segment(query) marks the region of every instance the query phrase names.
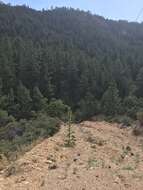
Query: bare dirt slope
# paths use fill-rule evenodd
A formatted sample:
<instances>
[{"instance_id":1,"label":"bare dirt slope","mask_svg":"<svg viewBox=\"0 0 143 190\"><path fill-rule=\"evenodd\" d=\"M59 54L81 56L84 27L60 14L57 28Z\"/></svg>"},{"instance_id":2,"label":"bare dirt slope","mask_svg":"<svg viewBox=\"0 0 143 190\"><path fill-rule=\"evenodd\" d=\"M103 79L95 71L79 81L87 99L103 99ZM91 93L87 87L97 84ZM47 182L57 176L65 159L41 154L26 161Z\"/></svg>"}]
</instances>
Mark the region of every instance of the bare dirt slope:
<instances>
[{"instance_id":1,"label":"bare dirt slope","mask_svg":"<svg viewBox=\"0 0 143 190\"><path fill-rule=\"evenodd\" d=\"M45 140L28 152L20 159L15 163L7 168L6 170L1 172L0 177L0 190L125 190L123 189L132 190L143 190L143 152L141 139L136 139L131 133L131 129L119 129L116 125L112 125L104 122L85 122L78 125L73 125L72 129L75 133L76 139L76 146L73 148L67 148L63 146L66 132L67 131L65 125L61 128L60 132L53 137Z\"/></svg>"}]
</instances>

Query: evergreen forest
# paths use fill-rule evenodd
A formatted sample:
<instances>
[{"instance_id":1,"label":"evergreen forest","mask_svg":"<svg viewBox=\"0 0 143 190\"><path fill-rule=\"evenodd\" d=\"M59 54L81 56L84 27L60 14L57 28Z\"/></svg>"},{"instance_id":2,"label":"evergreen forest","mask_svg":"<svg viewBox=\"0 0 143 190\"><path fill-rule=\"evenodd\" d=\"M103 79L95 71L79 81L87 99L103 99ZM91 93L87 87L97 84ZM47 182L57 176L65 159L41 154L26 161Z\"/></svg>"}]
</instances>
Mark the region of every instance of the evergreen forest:
<instances>
[{"instance_id":1,"label":"evergreen forest","mask_svg":"<svg viewBox=\"0 0 143 190\"><path fill-rule=\"evenodd\" d=\"M46 10L37 11L25 6L12 6L1 3L0 6L0 152L7 154L11 151L16 151L19 147L19 145L28 144L39 138L44 138L53 135L59 128L60 121L66 121L67 113L70 108L73 112L75 121L80 121L92 118L91 117L100 115L110 120L124 120L127 124L136 119L138 113L143 111L143 23L109 20L97 15L94 15L89 12L78 10L71 8L53 8Z\"/></svg>"}]
</instances>

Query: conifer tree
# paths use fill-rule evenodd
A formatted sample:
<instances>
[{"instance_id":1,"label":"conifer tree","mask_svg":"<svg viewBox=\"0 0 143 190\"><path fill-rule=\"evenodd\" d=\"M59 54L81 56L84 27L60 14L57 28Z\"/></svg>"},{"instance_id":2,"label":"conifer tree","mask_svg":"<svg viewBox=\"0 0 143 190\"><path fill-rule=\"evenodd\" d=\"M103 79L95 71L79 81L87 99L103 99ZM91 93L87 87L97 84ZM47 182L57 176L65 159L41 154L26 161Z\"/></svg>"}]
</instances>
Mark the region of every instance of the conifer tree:
<instances>
[{"instance_id":1,"label":"conifer tree","mask_svg":"<svg viewBox=\"0 0 143 190\"><path fill-rule=\"evenodd\" d=\"M79 102L79 108L77 112L77 116L78 120L87 119L91 117L97 115L95 114L99 114L100 110L100 105L99 103L92 94L88 92L84 98Z\"/></svg>"},{"instance_id":2,"label":"conifer tree","mask_svg":"<svg viewBox=\"0 0 143 190\"><path fill-rule=\"evenodd\" d=\"M9 115L12 115L16 117L19 111L18 107L19 109L19 107L17 103L15 101L15 96L13 88L11 88L9 93L8 96L8 108L7 108Z\"/></svg>"},{"instance_id":3,"label":"conifer tree","mask_svg":"<svg viewBox=\"0 0 143 190\"><path fill-rule=\"evenodd\" d=\"M2 85L3 87L2 83L2 79L0 77L0 96L2 96Z\"/></svg>"},{"instance_id":4,"label":"conifer tree","mask_svg":"<svg viewBox=\"0 0 143 190\"><path fill-rule=\"evenodd\" d=\"M107 115L113 116L119 113L120 113L120 101L119 92L118 90L115 82L112 82L109 86L107 90L107 92L106 90L102 98L102 105L103 113L105 113Z\"/></svg>"},{"instance_id":5,"label":"conifer tree","mask_svg":"<svg viewBox=\"0 0 143 190\"><path fill-rule=\"evenodd\" d=\"M17 99L19 106L20 112L20 116L23 117L28 117L30 113L31 107L31 103L32 101L29 90L21 83L23 82L19 82L19 85L17 91Z\"/></svg>"},{"instance_id":6,"label":"conifer tree","mask_svg":"<svg viewBox=\"0 0 143 190\"><path fill-rule=\"evenodd\" d=\"M139 96L143 96L143 68L141 68L137 76L137 95Z\"/></svg>"},{"instance_id":7,"label":"conifer tree","mask_svg":"<svg viewBox=\"0 0 143 190\"><path fill-rule=\"evenodd\" d=\"M68 110L68 121L67 126L68 124L67 135L65 141L65 146L68 147L74 147L75 145L76 139L73 131L71 127L72 127L72 112L69 108Z\"/></svg>"},{"instance_id":8,"label":"conifer tree","mask_svg":"<svg viewBox=\"0 0 143 190\"><path fill-rule=\"evenodd\" d=\"M47 99L45 98L44 97L37 86L35 86L33 90L33 94L32 98L33 102L33 108L35 111L39 111L40 110L45 109L47 103Z\"/></svg>"}]
</instances>

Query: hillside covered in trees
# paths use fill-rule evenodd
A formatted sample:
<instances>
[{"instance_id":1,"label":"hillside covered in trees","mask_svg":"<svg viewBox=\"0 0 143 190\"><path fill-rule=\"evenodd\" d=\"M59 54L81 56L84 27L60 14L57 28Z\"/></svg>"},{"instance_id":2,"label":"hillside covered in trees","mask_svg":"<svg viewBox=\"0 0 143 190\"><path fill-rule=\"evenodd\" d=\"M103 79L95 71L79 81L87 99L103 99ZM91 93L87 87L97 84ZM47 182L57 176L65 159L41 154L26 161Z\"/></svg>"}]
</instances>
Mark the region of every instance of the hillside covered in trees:
<instances>
[{"instance_id":1,"label":"hillside covered in trees","mask_svg":"<svg viewBox=\"0 0 143 190\"><path fill-rule=\"evenodd\" d=\"M83 120L96 115L104 115L111 118L124 115L129 118L136 119L136 113L143 110L143 24L135 23L129 23L126 21L117 21L107 20L102 17L86 12L69 8L58 8L47 10L37 11L24 6L17 6L13 7L9 5L0 4L0 133L2 141L6 139L12 140L16 136L22 136L27 129L25 140L35 138L40 135L44 136L46 134L50 135L54 133L51 128L45 133L45 123L40 125L34 124L34 118L38 118L38 122L42 121L47 123L47 118L41 114L47 114L50 119L48 120L52 125L57 126L57 122L53 118L65 119L65 115L70 106L73 111L77 120ZM33 138L29 132L36 129L34 127L30 129L28 126L33 126L38 126ZM8 133L10 128L13 132ZM54 131L58 130L55 126ZM16 142L20 141L19 137Z\"/></svg>"}]
</instances>

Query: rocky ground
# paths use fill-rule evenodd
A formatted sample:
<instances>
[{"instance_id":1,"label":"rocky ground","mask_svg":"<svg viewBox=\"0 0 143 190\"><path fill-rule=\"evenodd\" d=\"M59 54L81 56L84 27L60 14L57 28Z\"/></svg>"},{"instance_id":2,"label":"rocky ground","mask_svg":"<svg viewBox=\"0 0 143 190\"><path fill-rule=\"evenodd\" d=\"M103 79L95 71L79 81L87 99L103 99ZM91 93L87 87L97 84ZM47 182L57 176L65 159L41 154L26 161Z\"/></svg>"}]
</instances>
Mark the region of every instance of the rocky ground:
<instances>
[{"instance_id":1,"label":"rocky ground","mask_svg":"<svg viewBox=\"0 0 143 190\"><path fill-rule=\"evenodd\" d=\"M72 128L75 134L76 140L76 144L74 148L67 148L64 146L67 130L67 126L62 126L60 132L55 135L55 136L45 140L36 146L30 151L28 152L21 158L14 163L10 165L0 173L0 190L116 190L143 190L143 143L142 139L138 139L132 135L132 129L121 129L115 124L109 124L105 122L90 122L86 121L78 125L73 125Z\"/></svg>"}]
</instances>

